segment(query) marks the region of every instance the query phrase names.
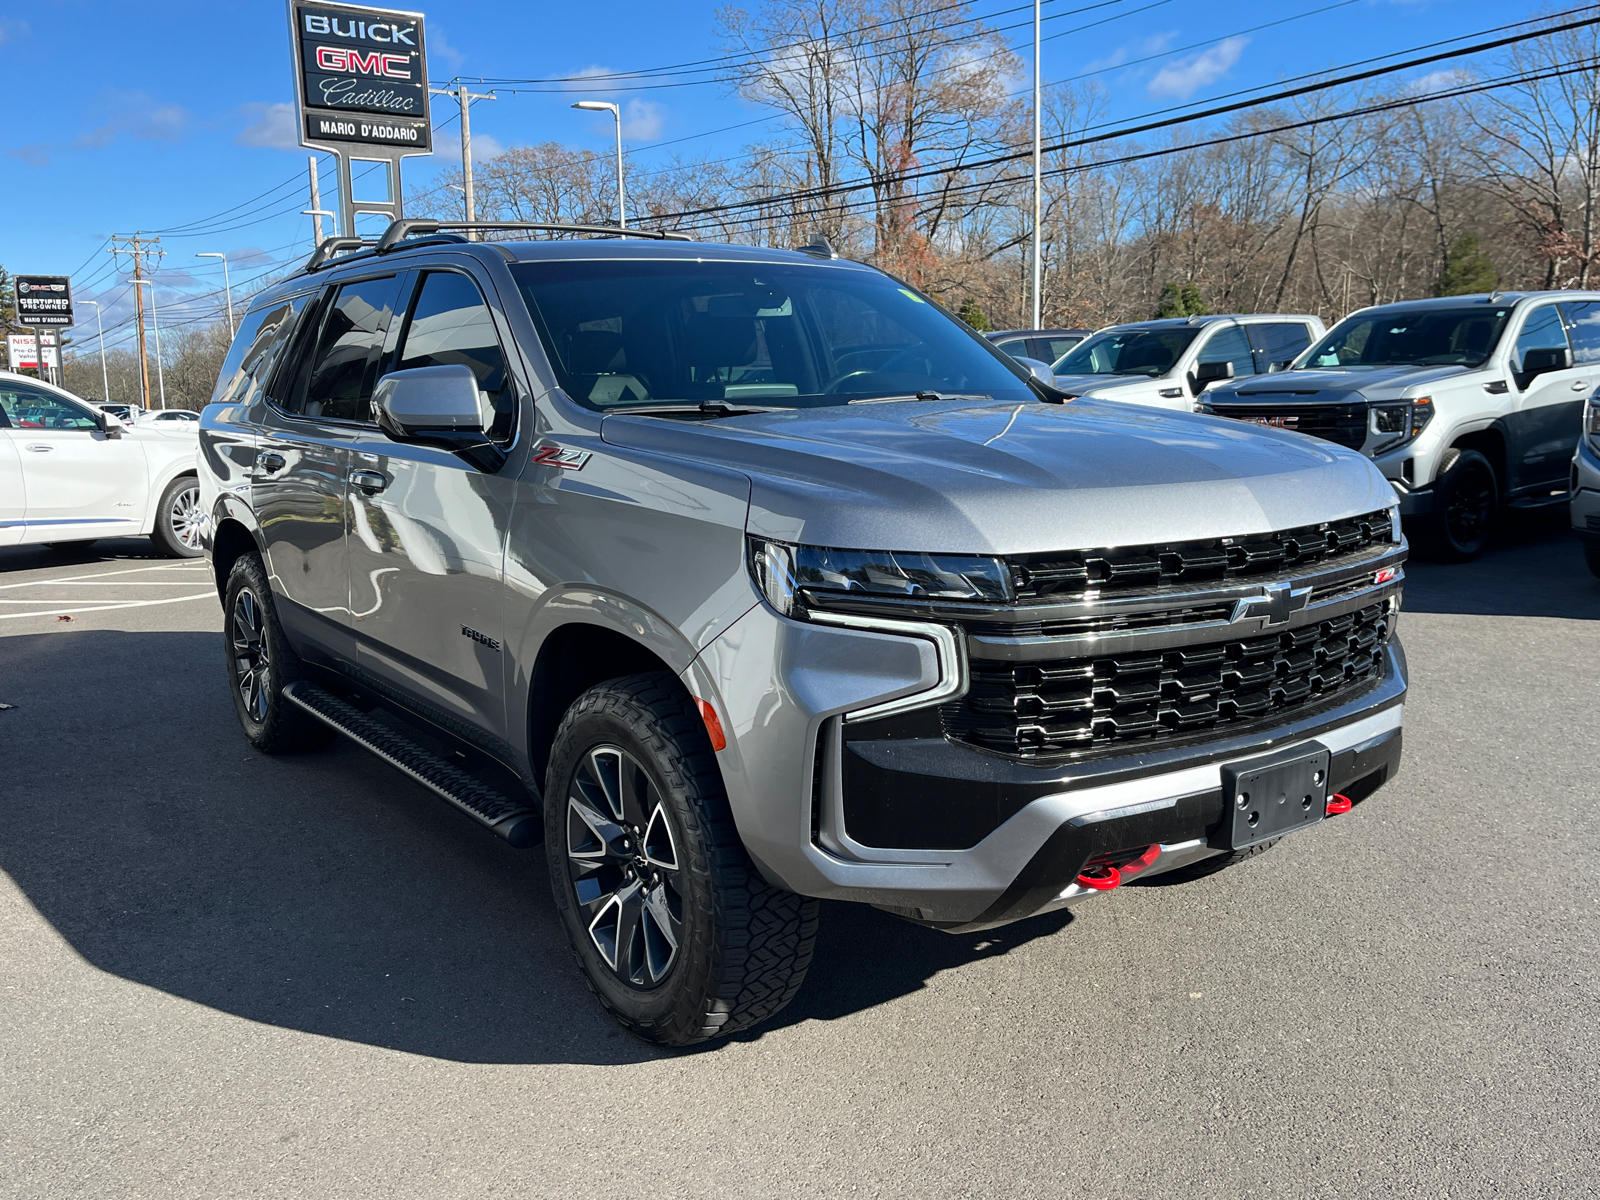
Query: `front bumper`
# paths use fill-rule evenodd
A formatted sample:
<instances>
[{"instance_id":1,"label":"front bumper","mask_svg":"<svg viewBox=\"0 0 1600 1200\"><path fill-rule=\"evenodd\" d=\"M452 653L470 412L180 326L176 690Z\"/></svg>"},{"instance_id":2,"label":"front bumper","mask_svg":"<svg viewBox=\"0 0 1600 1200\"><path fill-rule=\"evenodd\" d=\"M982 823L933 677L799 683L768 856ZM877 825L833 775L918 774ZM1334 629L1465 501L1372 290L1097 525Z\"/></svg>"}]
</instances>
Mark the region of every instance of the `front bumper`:
<instances>
[{"instance_id":1,"label":"front bumper","mask_svg":"<svg viewBox=\"0 0 1600 1200\"><path fill-rule=\"evenodd\" d=\"M1572 530L1587 544L1600 548L1600 455L1593 450L1586 439L1580 442L1573 460L1570 488L1571 497L1569 507Z\"/></svg>"},{"instance_id":2,"label":"front bumper","mask_svg":"<svg viewBox=\"0 0 1600 1200\"><path fill-rule=\"evenodd\" d=\"M919 639L786 620L760 605L709 646L684 674L690 690L718 707L730 738L718 757L742 841L762 871L774 883L805 895L871 903L924 923L955 931L1007 923L1093 894L1073 884L1088 859L1129 847L1162 846L1144 878L1219 853L1208 842L1224 818L1222 767L1227 763L1314 741L1332 752L1330 788L1363 800L1398 771L1406 678L1405 657L1396 637L1385 649L1381 676L1356 696L1270 729L1173 748L1154 748L1044 769L959 747L928 747L938 765L910 763L881 785L903 798L927 793L931 810L937 806L930 788L956 789L977 805L1006 804L1010 812L974 844L959 849L871 847L854 841L844 818L844 753L840 715L931 688L939 681L938 647Z\"/></svg>"}]
</instances>

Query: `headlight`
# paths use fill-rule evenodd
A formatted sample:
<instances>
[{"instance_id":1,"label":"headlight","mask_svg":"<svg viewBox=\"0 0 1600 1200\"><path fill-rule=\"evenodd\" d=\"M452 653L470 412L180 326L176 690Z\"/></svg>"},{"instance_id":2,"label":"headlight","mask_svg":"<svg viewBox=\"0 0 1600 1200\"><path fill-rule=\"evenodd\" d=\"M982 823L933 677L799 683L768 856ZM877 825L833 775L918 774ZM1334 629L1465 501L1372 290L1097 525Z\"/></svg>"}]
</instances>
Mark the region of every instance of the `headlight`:
<instances>
[{"instance_id":1,"label":"headlight","mask_svg":"<svg viewBox=\"0 0 1600 1200\"><path fill-rule=\"evenodd\" d=\"M1371 419L1373 433L1394 437L1399 442L1418 436L1432 419L1434 410L1431 397L1421 397L1413 400L1395 404L1373 405Z\"/></svg>"},{"instance_id":2,"label":"headlight","mask_svg":"<svg viewBox=\"0 0 1600 1200\"><path fill-rule=\"evenodd\" d=\"M1593 448L1600 453L1600 391L1598 391L1586 401L1584 413L1584 432Z\"/></svg>"},{"instance_id":3,"label":"headlight","mask_svg":"<svg viewBox=\"0 0 1600 1200\"><path fill-rule=\"evenodd\" d=\"M806 595L915 600L950 600L974 603L999 603L1012 599L1010 570L998 559L978 556L936 555L914 552L865 551L797 545L751 538L749 565L754 582L772 607L785 616L794 616L804 608Z\"/></svg>"}]
</instances>

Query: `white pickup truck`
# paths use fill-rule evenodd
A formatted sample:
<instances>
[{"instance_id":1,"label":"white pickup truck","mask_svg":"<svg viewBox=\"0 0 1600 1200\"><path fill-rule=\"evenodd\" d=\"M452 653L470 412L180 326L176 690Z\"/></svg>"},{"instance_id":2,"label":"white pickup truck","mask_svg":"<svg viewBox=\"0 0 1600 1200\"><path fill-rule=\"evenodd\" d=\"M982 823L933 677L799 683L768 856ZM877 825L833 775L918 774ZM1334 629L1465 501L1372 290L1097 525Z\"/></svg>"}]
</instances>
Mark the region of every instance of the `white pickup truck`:
<instances>
[{"instance_id":1,"label":"white pickup truck","mask_svg":"<svg viewBox=\"0 0 1600 1200\"><path fill-rule=\"evenodd\" d=\"M198 422L184 421L132 425L60 388L10 372L0 372L0 546L34 543L70 543L147 534L161 551L174 557L197 557L201 552L197 482Z\"/></svg>"}]
</instances>

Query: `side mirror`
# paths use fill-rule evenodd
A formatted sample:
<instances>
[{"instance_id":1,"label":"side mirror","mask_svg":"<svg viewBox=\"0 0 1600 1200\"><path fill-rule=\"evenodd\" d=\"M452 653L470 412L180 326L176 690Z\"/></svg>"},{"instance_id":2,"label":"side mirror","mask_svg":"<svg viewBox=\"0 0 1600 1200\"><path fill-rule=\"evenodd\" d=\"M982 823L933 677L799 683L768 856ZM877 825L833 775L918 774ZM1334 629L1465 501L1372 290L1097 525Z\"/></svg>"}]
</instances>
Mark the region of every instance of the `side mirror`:
<instances>
[{"instance_id":1,"label":"side mirror","mask_svg":"<svg viewBox=\"0 0 1600 1200\"><path fill-rule=\"evenodd\" d=\"M1521 374L1526 378L1531 378L1535 375L1568 368L1571 364L1571 350L1565 347L1560 348L1546 348L1529 350L1524 354Z\"/></svg>"},{"instance_id":2,"label":"side mirror","mask_svg":"<svg viewBox=\"0 0 1600 1200\"><path fill-rule=\"evenodd\" d=\"M99 424L108 439L121 439L126 425L116 414L102 409L99 414Z\"/></svg>"},{"instance_id":3,"label":"side mirror","mask_svg":"<svg viewBox=\"0 0 1600 1200\"><path fill-rule=\"evenodd\" d=\"M1233 364L1228 361L1197 364L1194 374L1194 379L1198 390L1202 390L1209 385L1216 382L1234 379Z\"/></svg>"},{"instance_id":4,"label":"side mirror","mask_svg":"<svg viewBox=\"0 0 1600 1200\"><path fill-rule=\"evenodd\" d=\"M405 369L388 374L378 381L371 403L375 422L394 441L433 446L454 452L482 471L497 472L506 460L503 452L486 438L483 406L474 372L462 364Z\"/></svg>"},{"instance_id":5,"label":"side mirror","mask_svg":"<svg viewBox=\"0 0 1600 1200\"><path fill-rule=\"evenodd\" d=\"M1021 356L1014 356L1016 362L1025 367L1035 379L1051 387L1056 387L1056 380L1051 365L1040 360Z\"/></svg>"}]
</instances>

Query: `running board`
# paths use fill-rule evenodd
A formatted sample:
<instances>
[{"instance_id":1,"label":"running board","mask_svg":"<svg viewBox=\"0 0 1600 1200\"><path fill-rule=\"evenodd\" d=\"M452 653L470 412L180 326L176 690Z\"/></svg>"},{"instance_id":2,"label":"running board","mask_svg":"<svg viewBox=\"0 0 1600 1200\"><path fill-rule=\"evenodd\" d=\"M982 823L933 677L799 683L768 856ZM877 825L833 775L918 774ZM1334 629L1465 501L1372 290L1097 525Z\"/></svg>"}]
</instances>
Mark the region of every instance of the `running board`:
<instances>
[{"instance_id":1,"label":"running board","mask_svg":"<svg viewBox=\"0 0 1600 1200\"><path fill-rule=\"evenodd\" d=\"M514 846L521 849L538 844L543 839L543 816L527 801L510 798L393 729L319 687L301 680L288 683L282 693L289 701L428 788Z\"/></svg>"}]
</instances>

